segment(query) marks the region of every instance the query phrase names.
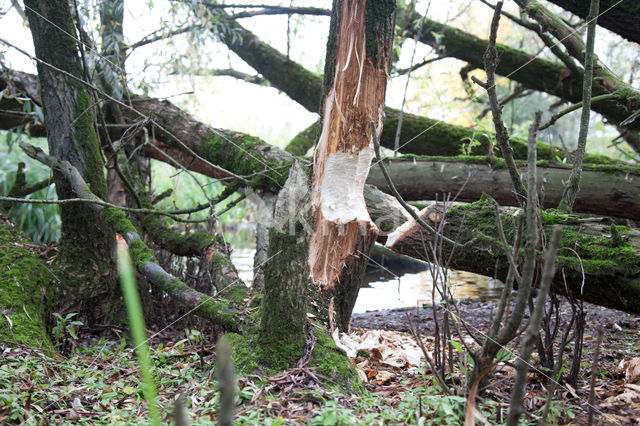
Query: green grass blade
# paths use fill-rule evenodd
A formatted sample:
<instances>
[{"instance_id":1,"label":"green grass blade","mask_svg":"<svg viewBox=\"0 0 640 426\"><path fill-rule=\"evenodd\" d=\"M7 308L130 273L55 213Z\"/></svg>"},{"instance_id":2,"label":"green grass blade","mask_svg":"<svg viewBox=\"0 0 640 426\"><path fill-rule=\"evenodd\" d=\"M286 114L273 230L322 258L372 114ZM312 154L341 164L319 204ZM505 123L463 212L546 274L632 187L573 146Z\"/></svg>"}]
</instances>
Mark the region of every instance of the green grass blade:
<instances>
[{"instance_id":1,"label":"green grass blade","mask_svg":"<svg viewBox=\"0 0 640 426\"><path fill-rule=\"evenodd\" d=\"M134 342L136 354L141 372L143 383L143 390L148 406L153 426L161 424L161 420L156 401L157 392L151 372L151 362L146 339L144 319L135 279L133 267L127 249L118 246L118 264L120 275L122 288L127 308L131 333Z\"/></svg>"}]
</instances>

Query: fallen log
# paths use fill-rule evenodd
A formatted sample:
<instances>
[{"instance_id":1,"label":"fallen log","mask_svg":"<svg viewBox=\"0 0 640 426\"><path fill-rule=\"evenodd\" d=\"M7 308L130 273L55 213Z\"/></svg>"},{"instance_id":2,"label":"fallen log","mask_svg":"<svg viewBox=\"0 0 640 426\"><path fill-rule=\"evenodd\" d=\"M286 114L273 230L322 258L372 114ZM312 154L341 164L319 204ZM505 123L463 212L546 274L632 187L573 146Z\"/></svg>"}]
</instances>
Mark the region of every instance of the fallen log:
<instances>
[{"instance_id":1,"label":"fallen log","mask_svg":"<svg viewBox=\"0 0 640 426\"><path fill-rule=\"evenodd\" d=\"M484 193L494 198L500 205L515 206L519 205L512 189L511 180L503 162L499 159L490 160L485 157L448 158L436 157L430 158L385 160L390 175L395 186L405 200L409 201L443 199L448 193L458 201L471 202L478 200ZM581 186L574 208L574 212L596 214L640 220L640 166L586 165L583 169ZM543 208L554 208L559 204L564 187L572 168L564 164L542 161L537 164L539 191ZM386 192L391 193L379 168L371 168L367 182ZM522 174L526 174L526 164L518 163Z\"/></svg>"},{"instance_id":2,"label":"fallen log","mask_svg":"<svg viewBox=\"0 0 640 426\"><path fill-rule=\"evenodd\" d=\"M549 237L553 225L561 225L564 233L557 260L558 266L553 282L554 289L561 293L569 293L580 300L640 315L640 231L622 226L616 226L607 218L585 218L541 211L541 221L545 235ZM441 261L452 260L448 267L491 276L504 280L508 270L508 261L497 233L495 203L489 196L475 203L452 207L441 204L429 206L421 212L420 217L434 228L443 220L445 224L443 235L460 243L460 247L442 242ZM435 239L412 219L386 236L385 246L399 253L427 261L433 261L429 246ZM520 209L500 207L500 216L508 241L513 241ZM384 229L387 219L380 220L375 213L381 209L377 206L375 210L370 209L371 217ZM388 200L388 208L392 208L394 200ZM388 228L393 227L396 223L389 221ZM380 206L379 194L375 194ZM540 259L543 251L539 251Z\"/></svg>"}]
</instances>

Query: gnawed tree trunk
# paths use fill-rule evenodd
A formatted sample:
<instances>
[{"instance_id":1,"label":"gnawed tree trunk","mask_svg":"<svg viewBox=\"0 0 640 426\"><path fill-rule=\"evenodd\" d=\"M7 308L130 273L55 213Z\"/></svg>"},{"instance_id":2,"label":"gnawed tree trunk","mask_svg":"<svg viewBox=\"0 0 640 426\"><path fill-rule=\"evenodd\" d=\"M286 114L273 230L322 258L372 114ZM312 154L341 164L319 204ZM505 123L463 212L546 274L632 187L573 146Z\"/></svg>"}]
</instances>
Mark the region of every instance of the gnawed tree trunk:
<instances>
[{"instance_id":1,"label":"gnawed tree trunk","mask_svg":"<svg viewBox=\"0 0 640 426\"><path fill-rule=\"evenodd\" d=\"M324 290L334 294L337 326L344 331L348 330L351 314L368 259L368 254L375 241L378 231L368 215L362 191L373 155L371 122L375 123L378 135L382 129L389 60L388 52L392 42L395 1L344 0L334 2L325 69L326 87L323 103L323 119L322 130L314 158L311 196L315 223L309 249L309 267L312 280Z\"/></svg>"},{"instance_id":2,"label":"gnawed tree trunk","mask_svg":"<svg viewBox=\"0 0 640 426\"><path fill-rule=\"evenodd\" d=\"M49 64L80 80L83 76L82 69L75 41L69 37L60 37L59 32L61 28L69 34L75 34L68 2L63 0L48 1L40 0L27 0L25 4L33 39L36 55L42 62L38 62L38 70L48 135L49 152L55 157L67 161L76 168L88 184L92 193L104 200L107 196L107 187L103 172L104 168L93 116L91 99L87 89L76 80L44 64ZM65 265L64 272L69 279L67 285L60 287L58 296L63 311L80 313L86 324L107 323L119 305L113 301L116 281L113 257L115 235L104 223L99 213L84 204L65 204L60 207L62 230L60 244L62 261ZM70 184L58 171L53 171L58 199L76 198Z\"/></svg>"}]
</instances>

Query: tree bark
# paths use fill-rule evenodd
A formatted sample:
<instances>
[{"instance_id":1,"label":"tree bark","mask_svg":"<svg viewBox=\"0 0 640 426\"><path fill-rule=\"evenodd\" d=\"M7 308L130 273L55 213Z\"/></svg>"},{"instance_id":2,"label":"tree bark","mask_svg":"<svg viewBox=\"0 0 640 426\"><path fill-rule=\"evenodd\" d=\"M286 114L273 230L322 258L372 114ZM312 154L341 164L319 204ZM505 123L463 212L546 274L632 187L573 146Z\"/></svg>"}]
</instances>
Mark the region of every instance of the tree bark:
<instances>
[{"instance_id":1,"label":"tree bark","mask_svg":"<svg viewBox=\"0 0 640 426\"><path fill-rule=\"evenodd\" d=\"M598 25L599 25L633 42L640 43L640 7L640 3L632 1L602 0L600 2ZM585 20L589 11L589 2L581 0L548 0L551 2L569 11Z\"/></svg>"},{"instance_id":2,"label":"tree bark","mask_svg":"<svg viewBox=\"0 0 640 426\"><path fill-rule=\"evenodd\" d=\"M351 314L368 261L368 254L375 241L378 231L368 215L363 195L363 187L373 155L371 123L375 123L376 138L382 131L386 85L389 63L389 48L392 44L395 1L337 0L334 3L325 66L325 87L322 130L314 158L311 197L315 224L309 247L309 267L312 280L324 290L334 293L337 326L344 331L348 331Z\"/></svg>"},{"instance_id":3,"label":"tree bark","mask_svg":"<svg viewBox=\"0 0 640 426\"><path fill-rule=\"evenodd\" d=\"M75 34L68 2L63 0L48 1L40 0L27 0L25 4L34 44L36 55L42 62L38 62L38 70L48 135L49 153L59 159L67 161L76 168L88 184L92 193L104 200L108 196L98 138L94 125L92 102L87 90L72 79L44 64L49 64L78 78L84 77L75 40L60 33L61 28L69 34ZM115 235L104 223L100 215L86 205L80 204L61 205L62 232L60 244L62 260L68 264L68 276L74 277L73 284L60 290L65 309L80 313L86 324L104 323L110 319L116 304L112 303L116 283L113 256ZM69 183L58 171L53 171L58 199L74 198L75 194Z\"/></svg>"}]
</instances>

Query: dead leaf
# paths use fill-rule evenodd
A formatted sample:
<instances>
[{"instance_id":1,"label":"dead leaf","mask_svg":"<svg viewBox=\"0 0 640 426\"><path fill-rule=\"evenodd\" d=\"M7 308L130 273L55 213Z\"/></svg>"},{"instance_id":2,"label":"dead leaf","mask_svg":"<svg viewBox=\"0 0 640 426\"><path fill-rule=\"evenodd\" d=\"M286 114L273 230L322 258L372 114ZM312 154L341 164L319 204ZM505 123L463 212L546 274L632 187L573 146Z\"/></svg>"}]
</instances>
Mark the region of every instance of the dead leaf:
<instances>
[{"instance_id":1,"label":"dead leaf","mask_svg":"<svg viewBox=\"0 0 640 426\"><path fill-rule=\"evenodd\" d=\"M617 371L619 374L624 372L625 376L625 383L633 383L640 380L640 357L636 357L624 359L619 365Z\"/></svg>"}]
</instances>

